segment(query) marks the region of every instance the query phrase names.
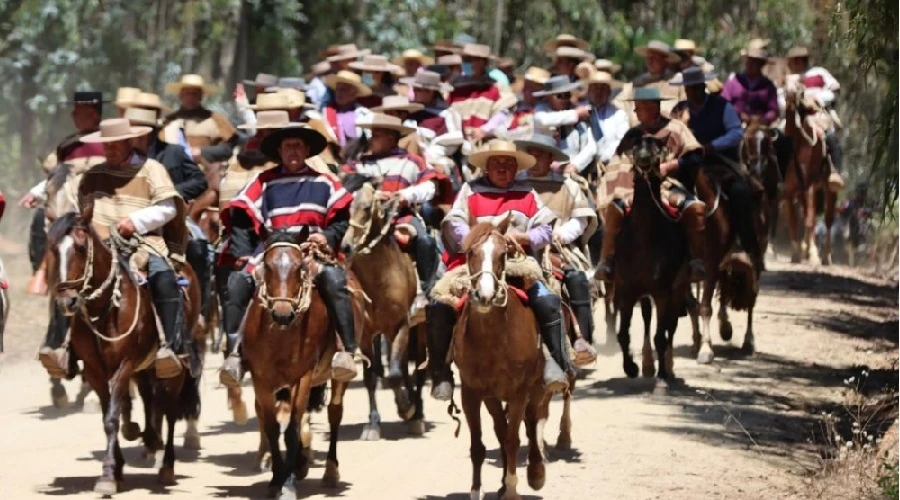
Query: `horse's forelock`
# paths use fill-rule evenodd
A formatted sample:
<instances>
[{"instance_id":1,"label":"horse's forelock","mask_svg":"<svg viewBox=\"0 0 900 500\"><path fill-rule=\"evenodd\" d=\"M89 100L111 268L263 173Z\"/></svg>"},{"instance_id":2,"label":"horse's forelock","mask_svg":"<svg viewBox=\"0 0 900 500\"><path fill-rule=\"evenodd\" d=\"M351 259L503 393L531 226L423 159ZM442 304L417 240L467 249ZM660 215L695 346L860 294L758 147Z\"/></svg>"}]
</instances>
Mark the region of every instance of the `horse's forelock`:
<instances>
[{"instance_id":1,"label":"horse's forelock","mask_svg":"<svg viewBox=\"0 0 900 500\"><path fill-rule=\"evenodd\" d=\"M61 240L79 223L79 218L77 213L73 212L69 212L55 219L49 228L47 236L49 244L54 247L58 245Z\"/></svg>"},{"instance_id":2,"label":"horse's forelock","mask_svg":"<svg viewBox=\"0 0 900 500\"><path fill-rule=\"evenodd\" d=\"M484 222L482 223L478 223L471 227L469 232L464 239L462 243L462 251L467 253L471 248L483 242L496 228L491 222Z\"/></svg>"}]
</instances>

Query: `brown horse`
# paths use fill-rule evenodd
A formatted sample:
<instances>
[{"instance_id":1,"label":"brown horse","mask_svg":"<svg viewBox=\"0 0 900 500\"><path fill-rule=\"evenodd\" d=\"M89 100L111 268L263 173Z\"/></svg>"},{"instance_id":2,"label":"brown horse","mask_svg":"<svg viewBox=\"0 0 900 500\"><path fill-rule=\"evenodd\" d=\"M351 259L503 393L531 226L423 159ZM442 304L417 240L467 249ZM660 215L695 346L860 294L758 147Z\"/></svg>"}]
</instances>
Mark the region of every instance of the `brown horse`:
<instances>
[{"instance_id":1,"label":"brown horse","mask_svg":"<svg viewBox=\"0 0 900 500\"><path fill-rule=\"evenodd\" d=\"M380 372L380 353L373 343L381 340L375 336L381 334L389 345L389 363L387 380L394 393L399 417L408 423L410 433L418 435L424 434L423 404L421 394L425 379L425 372L420 370L415 373L415 386L411 381L408 366L410 346L417 366L425 361L418 346L424 345L424 339L417 335L411 339L410 334L412 325L409 314L417 293L417 280L415 267L409 256L401 250L393 235L397 206L395 202L383 203L375 200L375 187L368 181L356 190L353 181L344 184L354 191L354 200L351 206L351 221L342 246L349 259L351 269L360 281L362 289L369 298L361 350L373 363L365 368L364 379L368 392L370 408L369 423L364 427L361 438L365 440L379 440L381 435L380 417L375 397L377 378Z\"/></svg>"},{"instance_id":2,"label":"brown horse","mask_svg":"<svg viewBox=\"0 0 900 500\"><path fill-rule=\"evenodd\" d=\"M199 449L199 434L195 426L200 410L199 381L202 365L204 343L194 329L199 313L199 291L193 271L186 265L182 272L190 282L185 294L185 330L192 333L193 344L187 342L192 369L172 378L158 380L152 370L159 337L150 295L147 289L136 284L126 264L105 245L88 221L71 212L57 219L48 234L48 246L60 268L57 301L64 313L71 317L71 345L76 355L83 361L85 378L100 398L107 441L102 473L95 486L95 492L105 495L115 494L121 485L124 462L117 436L123 411L130 413L129 385L134 378L144 399L147 423L142 435L146 451L150 456L157 455L160 482L165 485L175 485L174 464L174 428L177 420L186 419L189 427L185 435L185 447ZM163 443L160 436L163 416L167 420L168 428L161 462L158 455ZM125 438L134 438L140 430L126 419Z\"/></svg>"},{"instance_id":3,"label":"brown horse","mask_svg":"<svg viewBox=\"0 0 900 500\"><path fill-rule=\"evenodd\" d=\"M524 419L529 445L527 475L529 486L535 490L541 489L545 481L543 428L549 413L549 395L545 393L542 376L545 361L535 317L517 293L510 289L506 279L506 260L523 256L522 249L505 236L509 221L508 217L496 227L489 223L480 223L473 226L463 243L470 279L469 291L456 325L451 352L460 373L462 404L471 437L470 451L473 470L471 493L473 498L482 498L481 468L485 457L481 426L481 404L485 404L494 422L494 429L500 444L504 474L499 494L501 499L518 499L516 473L520 426Z\"/></svg>"},{"instance_id":4,"label":"brown horse","mask_svg":"<svg viewBox=\"0 0 900 500\"><path fill-rule=\"evenodd\" d=\"M824 193L824 216L826 228L826 234L830 235L835 213L836 195L828 186L830 171L823 131L816 129L808 118L815 114L816 110L805 102L803 85L798 81L789 80L785 88L785 135L793 141L793 153L787 168L782 199L787 205L787 220L792 242L792 263L798 263L804 258L808 260L815 252L815 245L812 239L816 215L815 204L816 193L821 189ZM804 220L804 232L802 246L799 234L797 216L792 207L795 201L800 203ZM829 265L831 261L831 238L826 238L820 258L822 265Z\"/></svg>"},{"instance_id":5,"label":"brown horse","mask_svg":"<svg viewBox=\"0 0 900 500\"><path fill-rule=\"evenodd\" d=\"M306 241L306 231L297 234L275 233L267 240L262 263L258 269L260 286L248 310L244 323L243 358L251 374L256 396L257 414L271 453L272 479L269 484L269 492L282 500L297 498L293 480L304 478L308 472L312 455L307 413L313 388L327 382L331 374L330 361L338 346L325 304L314 290L313 282L322 261L333 261L329 251ZM329 486L336 486L340 478L336 451L343 411L343 399L348 383L333 381L328 411L330 443L323 482ZM361 317L362 306L356 298L354 307L357 318ZM285 456L280 452L278 439L283 436L285 444ZM358 286L349 275L349 286ZM361 334L361 327L357 327L357 339Z\"/></svg>"}]
</instances>

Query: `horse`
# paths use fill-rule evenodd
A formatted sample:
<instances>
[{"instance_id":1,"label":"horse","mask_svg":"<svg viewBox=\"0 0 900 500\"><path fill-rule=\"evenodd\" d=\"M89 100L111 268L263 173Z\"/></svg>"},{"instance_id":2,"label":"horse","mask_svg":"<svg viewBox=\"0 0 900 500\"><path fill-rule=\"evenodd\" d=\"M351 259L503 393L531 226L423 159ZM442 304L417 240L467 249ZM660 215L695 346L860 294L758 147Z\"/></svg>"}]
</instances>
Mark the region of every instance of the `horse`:
<instances>
[{"instance_id":1,"label":"horse","mask_svg":"<svg viewBox=\"0 0 900 500\"><path fill-rule=\"evenodd\" d=\"M785 135L793 141L793 153L787 168L782 199L786 203L787 220L792 242L791 263L799 263L803 259L809 260L816 250L813 238L816 213L815 200L817 191L822 190L824 194L824 216L827 233L830 234L835 215L836 195L828 186L830 167L827 158L827 150L823 131L814 126L809 119L817 110L805 102L804 94L805 88L799 81L790 80L785 88ZM804 221L804 231L802 245L798 232L797 215L793 209L794 201L799 202L802 209ZM831 241L827 238L820 259L822 265L829 265L831 261Z\"/></svg>"},{"instance_id":2,"label":"horse","mask_svg":"<svg viewBox=\"0 0 900 500\"><path fill-rule=\"evenodd\" d=\"M312 461L311 439L307 409L311 406L313 388L327 382L331 373L330 360L338 347L325 303L314 290L313 282L322 261L333 262L333 258L328 250L306 240L309 232L305 229L299 233L275 232L266 241L261 265L254 270L260 285L244 319L243 359L251 374L256 396L256 406L260 427L267 443L261 443L260 453L271 451L272 478L269 484L269 493L283 500L296 498L294 480L305 478ZM330 443L323 481L327 487L336 487L340 479L337 456L339 429L343 414L343 396L349 384L333 380L328 412ZM354 300L354 314L361 319L362 307L359 300ZM285 445L285 456L280 452L278 439L283 436ZM358 287L358 283L348 274L348 286ZM361 326L357 326L357 339L361 334Z\"/></svg>"},{"instance_id":3,"label":"horse","mask_svg":"<svg viewBox=\"0 0 900 500\"><path fill-rule=\"evenodd\" d=\"M774 233L777 223L779 198L778 194L779 186L783 181L781 170L779 169L777 156L774 145L775 130L761 123L758 115L750 118L745 129L744 138L740 150L741 162L749 167L751 178L760 183L764 191L765 199L760 205L761 211L760 216L765 220L765 224L768 230L759 234L761 244L764 249L768 247L768 239L774 239Z\"/></svg>"},{"instance_id":4,"label":"horse","mask_svg":"<svg viewBox=\"0 0 900 500\"><path fill-rule=\"evenodd\" d=\"M127 264L117 254L119 247L115 237L110 239L111 250L91 225L89 219L70 212L54 221L48 235L48 247L59 266L60 281L57 285L57 303L64 313L71 318L71 346L83 363L83 376L100 398L107 443L101 475L93 490L101 495L111 495L117 492L122 483L124 461L117 436L123 409L126 416L125 439L134 438L141 431L127 418L130 411L129 385L135 379L145 403L146 426L142 434L146 455L156 456L160 483L169 486L175 484L174 463L174 428L177 420L186 419L188 425L184 446L199 450L199 434L195 425L200 412L199 378L202 371L203 347L202 332L193 328L199 316L199 291L193 271L186 265L182 271L189 283L184 293L184 325L194 343L186 342L192 367L173 378L158 379L153 370L159 335L149 291L137 284ZM168 426L161 461L158 453L163 444L160 435L164 416Z\"/></svg>"},{"instance_id":5,"label":"horse","mask_svg":"<svg viewBox=\"0 0 900 500\"><path fill-rule=\"evenodd\" d=\"M659 165L669 152L664 140L650 136L629 139L627 135L621 148L631 150L633 155L634 193L630 216L626 217L621 231L615 240L617 260L613 275L614 292L613 303L622 316L617 337L623 356L623 369L629 378L637 377L638 370L630 351L630 326L634 306L640 299L650 296L657 311L656 331L653 340L658 358L658 365L656 390L661 392L667 390L670 380L674 379L672 355L672 344L678 319L688 293L686 236L677 223L677 219L666 211L660 198L660 189L663 180ZM649 328L645 328L643 356L643 374L648 377L654 374L653 358L649 346Z\"/></svg>"}]
</instances>

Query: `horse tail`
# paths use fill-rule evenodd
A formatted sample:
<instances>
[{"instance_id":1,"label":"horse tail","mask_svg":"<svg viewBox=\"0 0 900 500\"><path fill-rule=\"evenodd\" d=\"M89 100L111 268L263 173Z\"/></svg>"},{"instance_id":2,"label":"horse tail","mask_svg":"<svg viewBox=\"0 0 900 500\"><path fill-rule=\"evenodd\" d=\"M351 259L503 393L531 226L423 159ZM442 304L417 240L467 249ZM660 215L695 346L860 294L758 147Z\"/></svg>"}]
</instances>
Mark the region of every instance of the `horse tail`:
<instances>
[{"instance_id":1,"label":"horse tail","mask_svg":"<svg viewBox=\"0 0 900 500\"><path fill-rule=\"evenodd\" d=\"M201 379L199 376L195 378L186 372L182 385L179 397L179 412L178 419L195 420L199 419L201 410L200 387Z\"/></svg>"},{"instance_id":2,"label":"horse tail","mask_svg":"<svg viewBox=\"0 0 900 500\"><path fill-rule=\"evenodd\" d=\"M746 310L754 306L759 289L758 275L748 255L744 252L735 252L726 256L720 265L720 269L725 274L720 283L719 292L723 300L724 304L736 310Z\"/></svg>"}]
</instances>

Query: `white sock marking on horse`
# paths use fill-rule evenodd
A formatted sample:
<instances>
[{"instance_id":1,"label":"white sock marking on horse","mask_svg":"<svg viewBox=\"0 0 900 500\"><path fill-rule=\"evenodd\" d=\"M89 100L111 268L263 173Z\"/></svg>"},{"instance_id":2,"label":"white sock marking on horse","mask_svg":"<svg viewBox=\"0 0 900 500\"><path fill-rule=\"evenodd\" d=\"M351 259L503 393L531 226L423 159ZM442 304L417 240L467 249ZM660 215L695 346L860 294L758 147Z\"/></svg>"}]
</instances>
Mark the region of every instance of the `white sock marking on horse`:
<instances>
[{"instance_id":1,"label":"white sock marking on horse","mask_svg":"<svg viewBox=\"0 0 900 500\"><path fill-rule=\"evenodd\" d=\"M480 489L476 490L472 489L470 493L470 500L481 500L484 498L483 491Z\"/></svg>"},{"instance_id":2,"label":"white sock marking on horse","mask_svg":"<svg viewBox=\"0 0 900 500\"><path fill-rule=\"evenodd\" d=\"M495 281L493 275L493 255L495 246L492 240L488 239L482 248L483 258L481 271L482 273L479 279L479 290L481 295L484 300L489 300L493 299L495 292Z\"/></svg>"},{"instance_id":3,"label":"white sock marking on horse","mask_svg":"<svg viewBox=\"0 0 900 500\"><path fill-rule=\"evenodd\" d=\"M58 247L59 261L59 279L63 281L67 280L67 266L68 268L67 260L68 254L74 244L74 239L70 236L66 234L60 242Z\"/></svg>"},{"instance_id":4,"label":"white sock marking on horse","mask_svg":"<svg viewBox=\"0 0 900 500\"><path fill-rule=\"evenodd\" d=\"M507 488L505 494L508 495L516 495L517 481L517 477L515 473L507 473L505 477L504 484Z\"/></svg>"},{"instance_id":5,"label":"white sock marking on horse","mask_svg":"<svg viewBox=\"0 0 900 500\"><path fill-rule=\"evenodd\" d=\"M546 460L546 456L544 434L545 427L547 420L545 419L539 419L536 426L536 438L540 454L543 459Z\"/></svg>"}]
</instances>

